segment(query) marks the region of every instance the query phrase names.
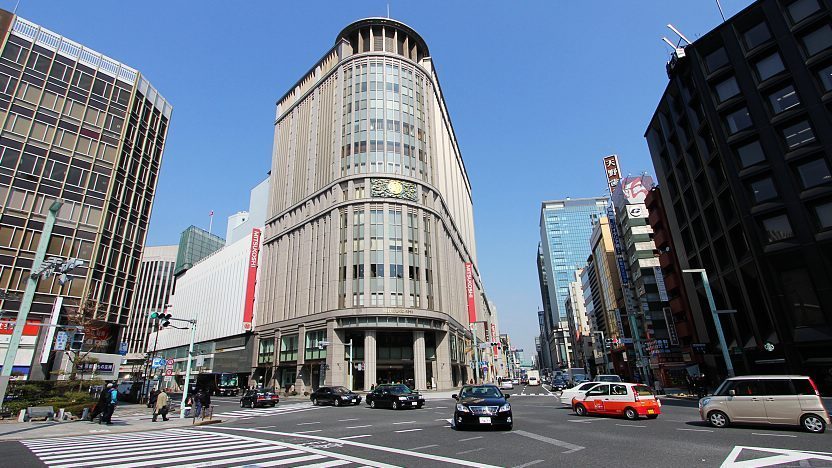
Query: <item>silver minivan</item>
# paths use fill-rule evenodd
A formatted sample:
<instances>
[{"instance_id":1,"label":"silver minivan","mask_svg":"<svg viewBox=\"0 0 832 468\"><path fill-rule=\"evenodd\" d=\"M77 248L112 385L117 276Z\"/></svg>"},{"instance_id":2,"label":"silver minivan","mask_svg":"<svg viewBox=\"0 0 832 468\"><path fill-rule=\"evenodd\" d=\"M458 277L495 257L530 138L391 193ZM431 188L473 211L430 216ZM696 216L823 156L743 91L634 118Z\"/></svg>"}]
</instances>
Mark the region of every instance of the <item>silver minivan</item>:
<instances>
[{"instance_id":1,"label":"silver minivan","mask_svg":"<svg viewBox=\"0 0 832 468\"><path fill-rule=\"evenodd\" d=\"M810 377L803 376L781 375L737 376L726 380L716 389L713 395L702 398L699 402L700 417L714 427L721 428L731 423L797 425L810 432L823 433L831 420L815 384Z\"/></svg>"}]
</instances>

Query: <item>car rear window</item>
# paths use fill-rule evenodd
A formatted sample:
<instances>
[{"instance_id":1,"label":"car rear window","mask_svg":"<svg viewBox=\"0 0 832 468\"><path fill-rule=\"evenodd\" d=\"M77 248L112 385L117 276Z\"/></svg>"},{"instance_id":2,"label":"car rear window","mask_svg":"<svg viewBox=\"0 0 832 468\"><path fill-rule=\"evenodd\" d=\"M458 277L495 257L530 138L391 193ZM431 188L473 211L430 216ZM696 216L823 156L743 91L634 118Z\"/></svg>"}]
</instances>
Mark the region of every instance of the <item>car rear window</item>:
<instances>
[{"instance_id":1,"label":"car rear window","mask_svg":"<svg viewBox=\"0 0 832 468\"><path fill-rule=\"evenodd\" d=\"M760 381L765 385L766 395L773 396L794 395L790 380L786 379L766 379Z\"/></svg>"},{"instance_id":2,"label":"car rear window","mask_svg":"<svg viewBox=\"0 0 832 468\"><path fill-rule=\"evenodd\" d=\"M809 379L793 379L792 381L795 391L796 395L817 395Z\"/></svg>"},{"instance_id":3,"label":"car rear window","mask_svg":"<svg viewBox=\"0 0 832 468\"><path fill-rule=\"evenodd\" d=\"M653 396L653 392L651 388L643 385L637 385L633 387L634 392L640 396Z\"/></svg>"}]
</instances>

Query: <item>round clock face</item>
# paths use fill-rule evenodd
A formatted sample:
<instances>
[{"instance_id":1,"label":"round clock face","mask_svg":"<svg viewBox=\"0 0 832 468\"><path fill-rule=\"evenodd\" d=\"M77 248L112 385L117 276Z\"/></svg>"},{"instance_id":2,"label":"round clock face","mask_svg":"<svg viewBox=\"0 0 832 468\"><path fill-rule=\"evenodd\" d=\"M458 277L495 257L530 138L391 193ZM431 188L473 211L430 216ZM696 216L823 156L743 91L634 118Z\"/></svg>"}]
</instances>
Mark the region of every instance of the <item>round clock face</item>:
<instances>
[{"instance_id":1,"label":"round clock face","mask_svg":"<svg viewBox=\"0 0 832 468\"><path fill-rule=\"evenodd\" d=\"M397 195L401 194L403 190L403 186L401 182L393 180L392 180L388 182L388 189L392 194Z\"/></svg>"}]
</instances>

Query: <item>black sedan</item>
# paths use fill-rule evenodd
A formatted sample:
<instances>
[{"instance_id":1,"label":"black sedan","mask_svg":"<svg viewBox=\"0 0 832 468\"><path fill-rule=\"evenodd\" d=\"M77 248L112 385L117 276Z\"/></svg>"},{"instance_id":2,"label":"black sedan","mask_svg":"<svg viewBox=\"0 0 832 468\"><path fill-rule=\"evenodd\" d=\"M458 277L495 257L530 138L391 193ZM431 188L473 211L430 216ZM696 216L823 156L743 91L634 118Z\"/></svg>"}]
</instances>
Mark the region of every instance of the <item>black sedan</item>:
<instances>
[{"instance_id":1,"label":"black sedan","mask_svg":"<svg viewBox=\"0 0 832 468\"><path fill-rule=\"evenodd\" d=\"M260 406L264 407L267 406L274 407L279 401L279 395L275 393L272 388L261 388L259 389L251 389L244 392L240 400L240 406L245 407L254 408Z\"/></svg>"},{"instance_id":2,"label":"black sedan","mask_svg":"<svg viewBox=\"0 0 832 468\"><path fill-rule=\"evenodd\" d=\"M386 407L390 407L397 410L403 408L414 408L419 409L423 407L425 403L425 399L417 392L415 392L405 385L398 384L392 385L381 385L376 388L366 396L366 402L371 408Z\"/></svg>"},{"instance_id":3,"label":"black sedan","mask_svg":"<svg viewBox=\"0 0 832 468\"><path fill-rule=\"evenodd\" d=\"M335 406L352 405L358 405L361 401L361 396L342 386L337 386L335 387L321 387L315 391L310 395L310 399L313 405L331 404Z\"/></svg>"},{"instance_id":4,"label":"black sedan","mask_svg":"<svg viewBox=\"0 0 832 468\"><path fill-rule=\"evenodd\" d=\"M459 395L452 395L457 402L454 414L454 426L458 431L468 427L498 427L508 430L512 430L513 424L511 407L507 400L511 395L503 394L495 385L481 385L477 386L464 386Z\"/></svg>"},{"instance_id":5,"label":"black sedan","mask_svg":"<svg viewBox=\"0 0 832 468\"><path fill-rule=\"evenodd\" d=\"M561 391L568 388L568 383L564 380L558 379L554 379L552 382L551 386L553 390Z\"/></svg>"}]
</instances>

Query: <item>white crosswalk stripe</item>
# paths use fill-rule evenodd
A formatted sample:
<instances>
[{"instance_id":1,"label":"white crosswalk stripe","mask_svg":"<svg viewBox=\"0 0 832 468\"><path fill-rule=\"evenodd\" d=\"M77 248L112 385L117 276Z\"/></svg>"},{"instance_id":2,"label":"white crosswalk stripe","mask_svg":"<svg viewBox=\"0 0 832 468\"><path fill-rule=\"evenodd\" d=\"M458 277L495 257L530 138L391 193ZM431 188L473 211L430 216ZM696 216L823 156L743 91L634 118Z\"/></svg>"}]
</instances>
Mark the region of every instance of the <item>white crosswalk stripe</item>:
<instances>
[{"instance_id":1,"label":"white crosswalk stripe","mask_svg":"<svg viewBox=\"0 0 832 468\"><path fill-rule=\"evenodd\" d=\"M214 414L214 418L237 418L257 416L267 416L285 413L291 413L304 411L324 409L326 407L318 407L312 406L311 402L306 402L304 403L296 403L283 405L279 405L273 408L263 408L243 409L219 413Z\"/></svg>"},{"instance_id":2,"label":"white crosswalk stripe","mask_svg":"<svg viewBox=\"0 0 832 468\"><path fill-rule=\"evenodd\" d=\"M270 440L263 440L237 435L186 429L169 429L160 431L28 440L21 442L48 467L57 468L88 467L154 467L173 466L252 467L285 466L330 467L349 465L358 466L381 466L373 461L330 452L313 447L308 447Z\"/></svg>"}]
</instances>

